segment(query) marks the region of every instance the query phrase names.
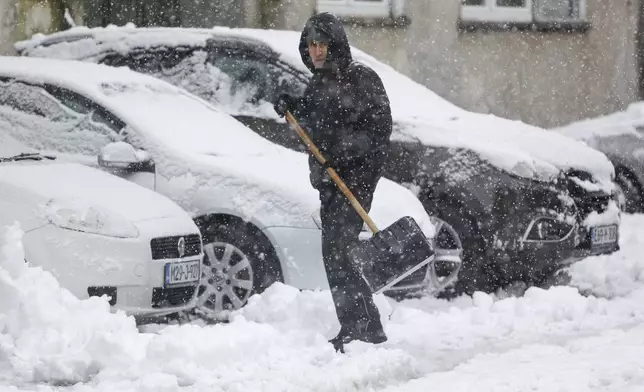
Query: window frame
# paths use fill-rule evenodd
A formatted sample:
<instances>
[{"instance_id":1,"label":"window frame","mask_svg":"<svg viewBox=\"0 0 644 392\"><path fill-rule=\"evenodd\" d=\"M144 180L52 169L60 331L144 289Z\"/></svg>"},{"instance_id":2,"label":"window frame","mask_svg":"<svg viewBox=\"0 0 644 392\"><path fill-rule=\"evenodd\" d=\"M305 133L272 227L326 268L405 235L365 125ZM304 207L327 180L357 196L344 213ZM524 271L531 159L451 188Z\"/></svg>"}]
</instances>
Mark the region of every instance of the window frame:
<instances>
[{"instance_id":1,"label":"window frame","mask_svg":"<svg viewBox=\"0 0 644 392\"><path fill-rule=\"evenodd\" d=\"M465 0L461 0L459 24L466 27L482 25L489 27L497 26L506 28L513 27L518 27L535 28L538 30L549 29L562 30L569 29L574 30L578 29L584 31L589 27L587 15L587 0L573 0L577 9L579 10L578 15L572 15L561 18L548 18L540 14L540 5L551 0L526 0L526 5L517 9L512 9L513 7L504 7L496 5L497 0L482 0L486 3L482 6L470 5L466 5Z\"/></svg>"},{"instance_id":2,"label":"window frame","mask_svg":"<svg viewBox=\"0 0 644 392\"><path fill-rule=\"evenodd\" d=\"M315 13L328 12L335 14L343 23L355 24L369 26L394 27L408 27L411 23L411 17L407 13L406 0L380 0L372 2L368 0L315 0Z\"/></svg>"},{"instance_id":3,"label":"window frame","mask_svg":"<svg viewBox=\"0 0 644 392\"><path fill-rule=\"evenodd\" d=\"M497 22L495 23L507 22L528 23L533 21L533 12L532 8L533 0L525 0L525 6L521 7L513 7L499 6L496 4L498 0L484 0L484 5L480 6L461 4L461 17L463 20L479 22Z\"/></svg>"},{"instance_id":4,"label":"window frame","mask_svg":"<svg viewBox=\"0 0 644 392\"><path fill-rule=\"evenodd\" d=\"M316 0L317 12L329 12L341 17L354 17L377 18L386 18L391 16L393 4L395 0L377 0L372 2L356 0Z\"/></svg>"}]
</instances>

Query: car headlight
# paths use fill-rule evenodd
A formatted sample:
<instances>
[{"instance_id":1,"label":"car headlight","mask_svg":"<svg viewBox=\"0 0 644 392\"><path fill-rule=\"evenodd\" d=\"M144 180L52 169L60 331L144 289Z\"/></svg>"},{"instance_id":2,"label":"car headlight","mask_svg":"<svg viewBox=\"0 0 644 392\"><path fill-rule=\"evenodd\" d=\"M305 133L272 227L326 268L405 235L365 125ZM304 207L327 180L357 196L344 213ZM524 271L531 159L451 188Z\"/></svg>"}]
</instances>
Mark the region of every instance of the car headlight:
<instances>
[{"instance_id":1,"label":"car headlight","mask_svg":"<svg viewBox=\"0 0 644 392\"><path fill-rule=\"evenodd\" d=\"M544 218L546 217L535 220L529 230L526 240L531 241L560 241L566 238L574 228L574 226L568 223L557 220L553 218Z\"/></svg>"},{"instance_id":2,"label":"car headlight","mask_svg":"<svg viewBox=\"0 0 644 392\"><path fill-rule=\"evenodd\" d=\"M116 214L92 205L82 208L79 206L70 206L50 204L47 215L50 222L58 227L66 229L112 237L127 238L136 238L139 234L138 229L128 220Z\"/></svg>"}]
</instances>

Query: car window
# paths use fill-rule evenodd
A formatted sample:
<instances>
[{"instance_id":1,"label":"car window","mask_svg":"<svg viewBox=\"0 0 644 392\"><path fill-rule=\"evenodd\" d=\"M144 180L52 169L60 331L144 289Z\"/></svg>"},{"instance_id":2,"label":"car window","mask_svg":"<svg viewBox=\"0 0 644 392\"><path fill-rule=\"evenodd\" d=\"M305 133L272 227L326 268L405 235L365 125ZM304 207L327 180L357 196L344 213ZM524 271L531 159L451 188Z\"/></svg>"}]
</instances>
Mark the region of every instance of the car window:
<instances>
[{"instance_id":1,"label":"car window","mask_svg":"<svg viewBox=\"0 0 644 392\"><path fill-rule=\"evenodd\" d=\"M307 84L286 68L263 58L244 53L222 50L216 50L210 55L209 62L222 72L231 78L230 95L256 105L263 101L274 103L281 93L286 93L297 96L302 95Z\"/></svg>"},{"instance_id":2,"label":"car window","mask_svg":"<svg viewBox=\"0 0 644 392\"><path fill-rule=\"evenodd\" d=\"M79 115L80 117L84 117L87 123L94 128L100 129L92 129L99 133L120 133L125 126L125 123L112 114L100 105L84 96L70 90L55 86L47 85L45 88L47 92L55 98L62 104Z\"/></svg>"},{"instance_id":3,"label":"car window","mask_svg":"<svg viewBox=\"0 0 644 392\"><path fill-rule=\"evenodd\" d=\"M176 67L182 61L193 53L193 48L188 48L177 47L175 48L158 48L147 50L136 50L125 55L118 53L112 53L106 56L101 62L107 65L114 66L125 66L135 71L148 74L152 74Z\"/></svg>"},{"instance_id":4,"label":"car window","mask_svg":"<svg viewBox=\"0 0 644 392\"><path fill-rule=\"evenodd\" d=\"M4 107L5 111L10 109L30 115L33 115L53 120L60 119L69 118L70 114L54 99L44 92L40 86L29 84L11 79L3 78L0 81L0 106Z\"/></svg>"},{"instance_id":5,"label":"car window","mask_svg":"<svg viewBox=\"0 0 644 392\"><path fill-rule=\"evenodd\" d=\"M20 81L0 82L0 130L9 134L30 147L41 150L96 156L102 147L111 142L120 140L119 130L123 128L123 124L117 121L104 110L88 99L68 90Z\"/></svg>"}]
</instances>

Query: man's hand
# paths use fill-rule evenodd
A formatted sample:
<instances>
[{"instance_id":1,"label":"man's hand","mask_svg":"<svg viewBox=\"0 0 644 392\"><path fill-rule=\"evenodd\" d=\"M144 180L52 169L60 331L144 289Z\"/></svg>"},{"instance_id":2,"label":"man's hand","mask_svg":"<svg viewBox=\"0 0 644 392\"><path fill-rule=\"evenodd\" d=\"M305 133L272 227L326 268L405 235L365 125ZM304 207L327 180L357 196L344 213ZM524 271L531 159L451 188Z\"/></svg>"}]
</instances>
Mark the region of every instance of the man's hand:
<instances>
[{"instance_id":1,"label":"man's hand","mask_svg":"<svg viewBox=\"0 0 644 392\"><path fill-rule=\"evenodd\" d=\"M274 105L274 109L277 114L281 117L285 116L287 111L292 113L296 107L297 103L297 99L287 94L281 94L278 98Z\"/></svg>"}]
</instances>

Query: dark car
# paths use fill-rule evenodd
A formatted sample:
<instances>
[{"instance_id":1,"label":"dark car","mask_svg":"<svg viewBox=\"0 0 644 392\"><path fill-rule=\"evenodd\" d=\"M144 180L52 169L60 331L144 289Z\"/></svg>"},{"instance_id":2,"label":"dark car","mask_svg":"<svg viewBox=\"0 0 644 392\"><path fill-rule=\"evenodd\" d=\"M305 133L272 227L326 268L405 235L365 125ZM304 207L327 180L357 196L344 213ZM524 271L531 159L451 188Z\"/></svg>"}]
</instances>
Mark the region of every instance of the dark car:
<instances>
[{"instance_id":1,"label":"dark car","mask_svg":"<svg viewBox=\"0 0 644 392\"><path fill-rule=\"evenodd\" d=\"M540 286L565 266L589 255L610 253L619 249L619 212L613 192L614 168L605 155L573 139L519 122L463 110L361 51L352 47L353 59L366 63L381 76L391 101L395 125L386 177L413 189L429 213L436 215L455 227L463 247L463 267L452 293L472 293L477 290L490 292L517 281ZM297 95L304 91L310 72L302 62L298 49L300 33L291 31L218 28L210 29L159 28L129 27L79 28L18 43L16 47L21 55L64 58L121 66L152 75L184 88L219 107L271 141L296 150L306 151L297 134L273 110L273 103L278 95L285 92ZM422 278L424 271L419 271L411 280Z\"/></svg>"}]
</instances>

